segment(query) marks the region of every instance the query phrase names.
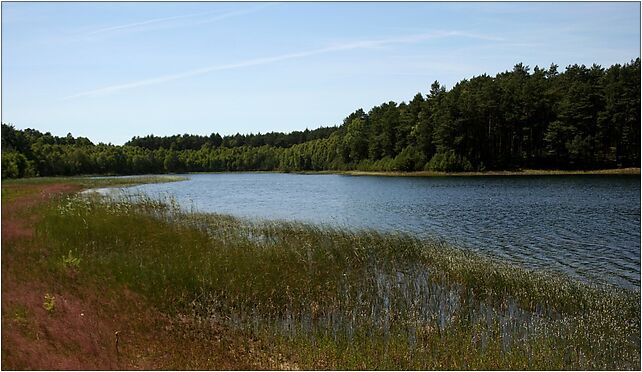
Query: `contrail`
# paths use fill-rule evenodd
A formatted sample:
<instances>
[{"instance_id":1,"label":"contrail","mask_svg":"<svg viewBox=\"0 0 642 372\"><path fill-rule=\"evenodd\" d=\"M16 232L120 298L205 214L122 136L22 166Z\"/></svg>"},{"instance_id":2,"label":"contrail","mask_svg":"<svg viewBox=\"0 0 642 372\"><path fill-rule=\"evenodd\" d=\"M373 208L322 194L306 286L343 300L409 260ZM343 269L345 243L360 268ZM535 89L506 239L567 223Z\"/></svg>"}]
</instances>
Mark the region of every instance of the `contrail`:
<instances>
[{"instance_id":1,"label":"contrail","mask_svg":"<svg viewBox=\"0 0 642 372\"><path fill-rule=\"evenodd\" d=\"M268 3L249 9L232 11L225 13L220 14L216 16L199 21L192 23L195 24L201 24L213 22L224 19L236 16L248 14L253 13L272 6L277 5L274 3Z\"/></svg>"},{"instance_id":2,"label":"contrail","mask_svg":"<svg viewBox=\"0 0 642 372\"><path fill-rule=\"evenodd\" d=\"M113 26L99 29L86 33L86 36L89 36L102 33L127 29L134 28L141 26L173 20L179 19L196 17L201 16L208 14L212 14L212 12L206 12L202 13L198 13L183 15L167 17L153 19L121 25Z\"/></svg>"},{"instance_id":3,"label":"contrail","mask_svg":"<svg viewBox=\"0 0 642 372\"><path fill-rule=\"evenodd\" d=\"M228 70L252 66L263 65L281 61L302 58L317 55L346 50L363 49L396 44L413 44L432 39L457 36L487 40L492 39L486 36L452 31L450 32L436 32L424 34L406 36L395 38L368 40L332 45L322 48L305 51L291 53L275 56L253 59L235 63L216 65L163 76L116 85L109 86L74 94L63 98L63 100L109 93L145 86L153 85L186 78L205 74L216 71Z\"/></svg>"},{"instance_id":4,"label":"contrail","mask_svg":"<svg viewBox=\"0 0 642 372\"><path fill-rule=\"evenodd\" d=\"M194 18L214 14L216 16L192 23L193 24L200 24L212 22L236 16L252 13L273 5L274 4L269 3L267 4L247 9L238 10L221 13L220 11L214 11L195 13L190 14L166 17L152 19L136 22L120 25L107 27L88 32L84 36L89 36L113 31L117 31L135 28L152 24L165 22L179 19Z\"/></svg>"}]
</instances>

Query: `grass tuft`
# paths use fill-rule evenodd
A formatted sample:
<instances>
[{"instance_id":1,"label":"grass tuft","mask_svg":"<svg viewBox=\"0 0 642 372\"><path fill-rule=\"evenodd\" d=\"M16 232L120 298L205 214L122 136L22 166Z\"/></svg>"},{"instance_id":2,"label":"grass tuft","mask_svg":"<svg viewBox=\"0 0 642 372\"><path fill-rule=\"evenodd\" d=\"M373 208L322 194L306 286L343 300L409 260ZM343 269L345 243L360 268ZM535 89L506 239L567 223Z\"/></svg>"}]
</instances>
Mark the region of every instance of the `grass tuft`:
<instances>
[{"instance_id":1,"label":"grass tuft","mask_svg":"<svg viewBox=\"0 0 642 372\"><path fill-rule=\"evenodd\" d=\"M55 297L48 293L44 295L43 309L44 308L48 313L53 313L55 309Z\"/></svg>"}]
</instances>

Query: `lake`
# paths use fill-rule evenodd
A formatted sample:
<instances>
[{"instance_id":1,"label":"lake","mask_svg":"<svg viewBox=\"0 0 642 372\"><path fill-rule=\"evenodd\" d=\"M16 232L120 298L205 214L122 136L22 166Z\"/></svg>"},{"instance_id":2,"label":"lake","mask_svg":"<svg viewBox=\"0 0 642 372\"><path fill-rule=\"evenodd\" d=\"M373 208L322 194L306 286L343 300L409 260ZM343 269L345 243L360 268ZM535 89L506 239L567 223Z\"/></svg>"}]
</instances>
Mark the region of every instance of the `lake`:
<instances>
[{"instance_id":1,"label":"lake","mask_svg":"<svg viewBox=\"0 0 642 372\"><path fill-rule=\"evenodd\" d=\"M393 177L264 173L187 174L189 181L160 184L148 184L129 188L127 192L143 192L151 196L172 194L184 208L256 219L294 220L345 228L371 228L383 231L399 231L425 238L443 239L453 244L490 254L526 267L559 271L588 282L605 283L640 290L640 176L619 175L444 177Z\"/></svg>"}]
</instances>

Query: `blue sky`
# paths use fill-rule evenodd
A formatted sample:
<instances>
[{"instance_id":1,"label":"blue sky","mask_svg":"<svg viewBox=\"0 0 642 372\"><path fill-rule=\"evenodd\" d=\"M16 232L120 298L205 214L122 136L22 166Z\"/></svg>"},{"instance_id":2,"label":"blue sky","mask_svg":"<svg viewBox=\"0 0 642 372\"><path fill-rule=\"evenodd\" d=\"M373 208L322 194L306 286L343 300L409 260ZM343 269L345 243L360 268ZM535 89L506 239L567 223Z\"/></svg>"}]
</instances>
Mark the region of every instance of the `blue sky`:
<instances>
[{"instance_id":1,"label":"blue sky","mask_svg":"<svg viewBox=\"0 0 642 372\"><path fill-rule=\"evenodd\" d=\"M640 56L640 7L635 3L6 3L2 3L2 121L22 129L29 127L63 136L69 132L99 142L123 143L135 135L208 134L215 132L223 134L298 130L340 124L343 118L358 108L368 109L385 101L408 101L418 92L427 93L431 82L438 80L449 88L462 79L485 73L493 75L521 62L532 67L558 64L561 70L571 63L603 65L625 63Z\"/></svg>"}]
</instances>

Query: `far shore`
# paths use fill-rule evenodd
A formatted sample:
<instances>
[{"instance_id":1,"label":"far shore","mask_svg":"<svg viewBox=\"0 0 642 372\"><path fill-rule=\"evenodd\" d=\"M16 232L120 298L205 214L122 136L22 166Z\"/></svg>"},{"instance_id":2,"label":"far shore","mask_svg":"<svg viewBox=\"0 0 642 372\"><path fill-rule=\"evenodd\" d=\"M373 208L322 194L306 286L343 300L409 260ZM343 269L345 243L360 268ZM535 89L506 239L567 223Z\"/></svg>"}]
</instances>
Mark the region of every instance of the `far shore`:
<instances>
[{"instance_id":1,"label":"far shore","mask_svg":"<svg viewBox=\"0 0 642 372\"><path fill-rule=\"evenodd\" d=\"M582 170L555 170L527 169L508 171L460 172L415 171L413 172L389 171L361 171L357 170L343 171L317 171L291 172L299 174L338 174L356 176L368 176L421 177L467 176L527 176L550 175L641 175L641 168L616 168L614 169Z\"/></svg>"},{"instance_id":2,"label":"far shore","mask_svg":"<svg viewBox=\"0 0 642 372\"><path fill-rule=\"evenodd\" d=\"M404 177L448 177L501 176L535 176L558 175L641 175L641 168L630 167L624 168L585 170L557 170L529 169L496 171L454 172L422 171L405 172L401 171L376 171L342 170L304 171L263 170L200 172L149 174L129 175L124 177L120 175L88 175L66 176L39 177L12 179L5 179L1 182L16 183L32 182L45 183L56 183L62 181L74 180L78 181L105 178L112 178L120 179L122 184L129 185L141 182L135 180L141 177L151 177L164 176L169 178L151 179L144 183L170 182L186 180L179 175L188 174L221 174L244 173L284 173L306 175L321 175L325 174L332 175L365 176ZM119 183L110 186L121 186ZM133 180L126 182L121 180Z\"/></svg>"}]
</instances>

